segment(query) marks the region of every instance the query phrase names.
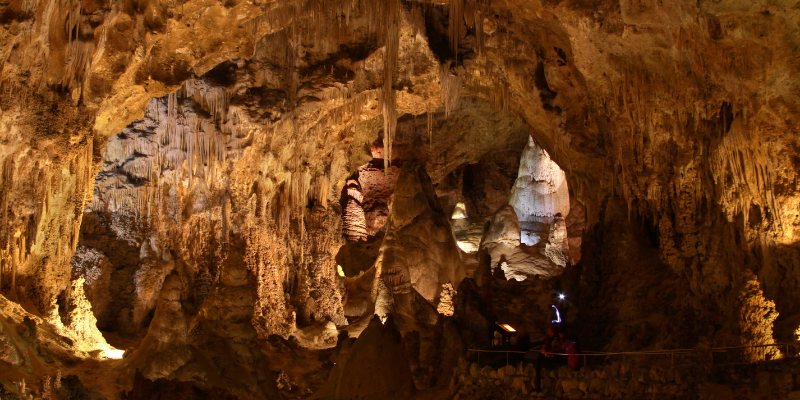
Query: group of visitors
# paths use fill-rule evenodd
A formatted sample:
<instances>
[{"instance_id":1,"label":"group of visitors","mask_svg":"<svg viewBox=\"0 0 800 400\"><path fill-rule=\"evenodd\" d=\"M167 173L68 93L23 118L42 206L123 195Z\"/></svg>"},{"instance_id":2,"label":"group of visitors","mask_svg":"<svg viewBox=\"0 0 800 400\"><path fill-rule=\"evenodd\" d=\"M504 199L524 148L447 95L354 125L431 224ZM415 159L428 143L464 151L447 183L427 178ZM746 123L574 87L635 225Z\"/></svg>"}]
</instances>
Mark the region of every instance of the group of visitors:
<instances>
[{"instance_id":1,"label":"group of visitors","mask_svg":"<svg viewBox=\"0 0 800 400\"><path fill-rule=\"evenodd\" d=\"M535 389L541 392L541 379L542 369L554 369L564 365L568 366L571 370L577 370L579 363L579 342L577 337L569 331L561 324L555 324L548 327L543 343L539 349L531 349L525 357L526 360L534 363L536 368Z\"/></svg>"}]
</instances>

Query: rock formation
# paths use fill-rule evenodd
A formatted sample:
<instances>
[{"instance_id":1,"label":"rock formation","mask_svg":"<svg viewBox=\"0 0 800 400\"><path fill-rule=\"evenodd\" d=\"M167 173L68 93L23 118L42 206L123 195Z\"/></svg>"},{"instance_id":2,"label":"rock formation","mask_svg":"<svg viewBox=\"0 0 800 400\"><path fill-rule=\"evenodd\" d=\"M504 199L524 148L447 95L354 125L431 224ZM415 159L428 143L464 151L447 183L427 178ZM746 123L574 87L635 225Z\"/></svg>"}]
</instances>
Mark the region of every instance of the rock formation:
<instances>
[{"instance_id":1,"label":"rock formation","mask_svg":"<svg viewBox=\"0 0 800 400\"><path fill-rule=\"evenodd\" d=\"M484 346L493 320L517 325L529 335L543 330L550 306L563 300L565 321L591 351L691 348L696 388L711 378L712 349L750 346L729 358L746 363L789 355L795 351L774 346L800 327L800 231L797 144L800 109L797 42L800 10L792 1L567 1L231 0L224 1L10 0L0 7L0 396L56 397L53 380L64 372L65 390L114 398L153 398L160 390L189 398L307 398L324 384L315 372L330 373L337 386L328 398L436 396L447 384L466 348ZM562 395L597 394L580 388L581 381L559 375ZM346 351L332 347L337 331L362 336ZM679 394L663 381L647 393ZM382 387L364 384L370 371L380 376ZM334 368L335 353L354 363ZM734 380L713 385L740 387Z\"/></svg>"},{"instance_id":2,"label":"rock formation","mask_svg":"<svg viewBox=\"0 0 800 400\"><path fill-rule=\"evenodd\" d=\"M521 225L523 243L532 246L541 241L541 237L536 232L537 224L546 223L551 223L556 215L568 216L570 209L570 196L565 174L557 164L551 160L549 154L534 142L532 137L522 154L518 178L514 185L509 202L513 206Z\"/></svg>"},{"instance_id":3,"label":"rock formation","mask_svg":"<svg viewBox=\"0 0 800 400\"><path fill-rule=\"evenodd\" d=\"M552 220L546 241L539 242L537 246L527 246L521 242L521 224L518 219L514 208L507 204L498 209L489 222L488 227L481 241L480 249L487 252L491 258L491 270L502 269L505 278L521 281L533 276L551 277L560 275L569 260L569 246L565 222L561 214L556 214Z\"/></svg>"},{"instance_id":4,"label":"rock formation","mask_svg":"<svg viewBox=\"0 0 800 400\"><path fill-rule=\"evenodd\" d=\"M460 254L448 220L441 209L429 178L424 168L406 165L400 173L393 201L390 223L376 262L376 279L384 281L395 295L409 293L413 290L432 304L436 304L443 284L460 282L464 275Z\"/></svg>"}]
</instances>

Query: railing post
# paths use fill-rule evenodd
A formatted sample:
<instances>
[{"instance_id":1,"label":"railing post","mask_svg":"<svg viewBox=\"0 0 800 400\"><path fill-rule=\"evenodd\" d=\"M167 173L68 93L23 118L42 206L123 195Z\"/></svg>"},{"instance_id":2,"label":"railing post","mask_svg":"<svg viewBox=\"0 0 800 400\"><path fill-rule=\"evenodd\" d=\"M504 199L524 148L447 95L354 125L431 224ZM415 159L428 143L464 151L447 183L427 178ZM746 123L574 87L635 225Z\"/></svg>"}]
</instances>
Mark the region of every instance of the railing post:
<instances>
[{"instance_id":1,"label":"railing post","mask_svg":"<svg viewBox=\"0 0 800 400\"><path fill-rule=\"evenodd\" d=\"M509 352L506 352L507 359L507 363L506 366L510 365L509 364Z\"/></svg>"},{"instance_id":2,"label":"railing post","mask_svg":"<svg viewBox=\"0 0 800 400\"><path fill-rule=\"evenodd\" d=\"M670 351L671 364L671 368L674 369L674 351Z\"/></svg>"}]
</instances>

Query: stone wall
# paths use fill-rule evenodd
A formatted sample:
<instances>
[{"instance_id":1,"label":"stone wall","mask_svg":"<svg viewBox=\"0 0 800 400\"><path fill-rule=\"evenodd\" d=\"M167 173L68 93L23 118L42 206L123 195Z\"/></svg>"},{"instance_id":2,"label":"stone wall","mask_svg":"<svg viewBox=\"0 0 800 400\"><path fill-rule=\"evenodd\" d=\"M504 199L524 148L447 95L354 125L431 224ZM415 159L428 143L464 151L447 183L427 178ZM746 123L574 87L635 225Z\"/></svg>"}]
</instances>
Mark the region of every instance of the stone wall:
<instances>
[{"instance_id":1,"label":"stone wall","mask_svg":"<svg viewBox=\"0 0 800 400\"><path fill-rule=\"evenodd\" d=\"M688 366L679 366L673 369L656 365L649 367L635 367L626 363L614 362L608 365L583 367L575 372L564 366L554 370L543 369L542 385L544 397L564 399L586 399L635 398L659 392L659 398L682 398L690 389L690 372ZM473 363L460 365L451 386L451 391L457 399L463 400L467 399L490 398L492 394L502 393L505 399L527 398L534 393L535 375L535 365L523 362L516 365L509 365L498 369Z\"/></svg>"},{"instance_id":2,"label":"stone wall","mask_svg":"<svg viewBox=\"0 0 800 400\"><path fill-rule=\"evenodd\" d=\"M757 399L775 399L779 398L800 399L800 358L790 358L758 363L721 365L710 368L699 368L697 362L691 366L686 360L677 363L674 368L668 365L634 365L630 363L614 362L607 365L583 367L577 371L571 371L566 367L550 370L543 369L544 374L542 379L543 395L534 392L535 365L525 362L496 369L492 367L462 361L455 370L450 388L454 400L485 399L526 399L534 397L568 399L680 399L695 398L713 400L740 398Z\"/></svg>"}]
</instances>

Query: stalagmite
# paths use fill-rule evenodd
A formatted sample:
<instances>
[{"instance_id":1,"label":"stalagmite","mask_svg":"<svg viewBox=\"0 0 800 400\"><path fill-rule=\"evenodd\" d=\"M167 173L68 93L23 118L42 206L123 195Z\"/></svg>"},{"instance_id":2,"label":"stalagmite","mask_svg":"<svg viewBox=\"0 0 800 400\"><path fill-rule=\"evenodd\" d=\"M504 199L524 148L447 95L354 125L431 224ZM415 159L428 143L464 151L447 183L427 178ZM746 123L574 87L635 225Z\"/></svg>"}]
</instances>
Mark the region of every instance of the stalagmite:
<instances>
[{"instance_id":1,"label":"stalagmite","mask_svg":"<svg viewBox=\"0 0 800 400\"><path fill-rule=\"evenodd\" d=\"M569 215L569 194L565 174L556 163L551 160L549 154L539 146L530 138L527 146L524 151L520 162L519 175L515 183L509 202L514 208L520 221L549 223L556 214Z\"/></svg>"},{"instance_id":2,"label":"stalagmite","mask_svg":"<svg viewBox=\"0 0 800 400\"><path fill-rule=\"evenodd\" d=\"M357 242L355 241L366 240L367 236L367 231L366 220L362 203L363 197L358 182L354 180L349 180L346 185L346 204L343 212L342 223L343 234L348 241Z\"/></svg>"}]
</instances>

